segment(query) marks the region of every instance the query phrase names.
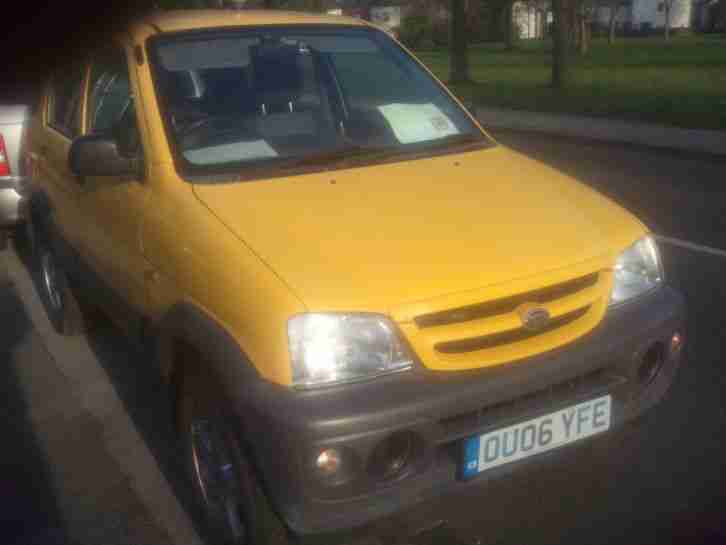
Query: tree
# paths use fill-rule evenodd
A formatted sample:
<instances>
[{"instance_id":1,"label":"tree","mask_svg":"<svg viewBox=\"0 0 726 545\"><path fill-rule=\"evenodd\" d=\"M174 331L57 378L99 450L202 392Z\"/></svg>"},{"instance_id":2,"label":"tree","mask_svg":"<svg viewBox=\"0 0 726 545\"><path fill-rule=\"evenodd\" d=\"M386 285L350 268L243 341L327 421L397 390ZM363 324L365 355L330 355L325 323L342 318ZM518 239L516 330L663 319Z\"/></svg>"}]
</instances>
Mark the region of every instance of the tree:
<instances>
[{"instance_id":1,"label":"tree","mask_svg":"<svg viewBox=\"0 0 726 545\"><path fill-rule=\"evenodd\" d=\"M663 0L663 4L665 12L665 17L664 34L665 40L670 40L670 22L671 12L673 5L674 0Z\"/></svg>"},{"instance_id":2,"label":"tree","mask_svg":"<svg viewBox=\"0 0 726 545\"><path fill-rule=\"evenodd\" d=\"M710 7L709 18L709 30L713 31L720 32L726 35L726 0L720 0L716 4Z\"/></svg>"},{"instance_id":3,"label":"tree","mask_svg":"<svg viewBox=\"0 0 726 545\"><path fill-rule=\"evenodd\" d=\"M609 10L609 25L608 40L608 44L612 45L615 40L615 36L617 17L619 12L621 8L627 4L622 0L611 0L608 2Z\"/></svg>"},{"instance_id":4,"label":"tree","mask_svg":"<svg viewBox=\"0 0 726 545\"><path fill-rule=\"evenodd\" d=\"M451 0L450 35L450 69L449 82L453 84L465 83L470 82L468 56L468 43L466 0Z\"/></svg>"},{"instance_id":5,"label":"tree","mask_svg":"<svg viewBox=\"0 0 726 545\"><path fill-rule=\"evenodd\" d=\"M590 25L593 13L594 7L591 0L574 0L573 5L574 15L573 19L574 29L574 44L577 50L581 55L585 55L589 52L591 33Z\"/></svg>"},{"instance_id":6,"label":"tree","mask_svg":"<svg viewBox=\"0 0 726 545\"><path fill-rule=\"evenodd\" d=\"M571 71L569 63L570 31L570 18L572 4L572 0L552 0L553 18L553 51L552 74L552 86L557 89L563 89L567 86L571 78Z\"/></svg>"},{"instance_id":7,"label":"tree","mask_svg":"<svg viewBox=\"0 0 726 545\"><path fill-rule=\"evenodd\" d=\"M536 38L544 38L547 33L547 16L549 5L549 0L532 0L534 5L537 16L537 23Z\"/></svg>"},{"instance_id":8,"label":"tree","mask_svg":"<svg viewBox=\"0 0 726 545\"><path fill-rule=\"evenodd\" d=\"M511 50L514 48L515 32L513 16L514 12L513 8L514 0L506 0L502 10L502 28L505 46L506 50Z\"/></svg>"}]
</instances>

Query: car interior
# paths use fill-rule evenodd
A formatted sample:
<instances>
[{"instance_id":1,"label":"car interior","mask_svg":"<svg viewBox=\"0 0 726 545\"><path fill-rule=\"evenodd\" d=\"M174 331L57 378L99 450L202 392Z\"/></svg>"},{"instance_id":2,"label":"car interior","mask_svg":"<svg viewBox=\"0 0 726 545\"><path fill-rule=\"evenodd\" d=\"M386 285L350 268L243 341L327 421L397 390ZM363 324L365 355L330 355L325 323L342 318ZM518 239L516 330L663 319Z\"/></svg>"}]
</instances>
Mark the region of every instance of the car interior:
<instances>
[{"instance_id":1,"label":"car interior","mask_svg":"<svg viewBox=\"0 0 726 545\"><path fill-rule=\"evenodd\" d=\"M234 65L173 70L163 69L163 93L166 97L168 110L182 153L192 162L223 162L247 156L251 158L303 156L315 150L336 148L348 144L372 146L395 145L397 141L390 127L375 105L355 104L346 101L328 54L316 52L301 42L288 44L285 39L249 45L248 62Z\"/></svg>"}]
</instances>

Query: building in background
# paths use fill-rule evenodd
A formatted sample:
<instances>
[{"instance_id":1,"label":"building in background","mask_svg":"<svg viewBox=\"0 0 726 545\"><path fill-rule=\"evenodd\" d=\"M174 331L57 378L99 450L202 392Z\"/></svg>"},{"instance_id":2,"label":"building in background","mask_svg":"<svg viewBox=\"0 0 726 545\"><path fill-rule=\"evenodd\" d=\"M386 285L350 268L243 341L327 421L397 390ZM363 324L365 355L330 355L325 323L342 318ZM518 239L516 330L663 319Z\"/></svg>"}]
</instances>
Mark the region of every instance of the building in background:
<instances>
[{"instance_id":1,"label":"building in background","mask_svg":"<svg viewBox=\"0 0 726 545\"><path fill-rule=\"evenodd\" d=\"M650 30L661 29L665 27L666 19L665 0L626 0L617 11L617 27L637 32L642 31L646 32ZM694 0L672 0L670 19L670 29L684 29L692 27L693 19L692 15ZM610 21L611 6L606 2L602 2L596 7L594 21L598 26L607 27Z\"/></svg>"},{"instance_id":2,"label":"building in background","mask_svg":"<svg viewBox=\"0 0 726 545\"><path fill-rule=\"evenodd\" d=\"M437 0L280 0L281 8L300 10L314 9L335 15L347 15L371 21L397 35L405 17L412 15L426 16L434 26L446 28L449 16L448 2ZM616 25L618 32L637 33L663 29L665 25L665 0L622 0L617 10ZM551 0L514 0L511 20L519 39L541 39L545 37L552 21ZM713 6L719 4L719 0L672 0L670 23L672 29L693 28L697 30L707 30L711 25ZM601 28L608 28L613 3L608 0L590 0L585 4L589 7L593 24ZM264 6L264 0L189 0L190 2L222 7L256 8ZM476 0L469 0L470 22L474 27L480 22L481 16L473 17L478 10Z\"/></svg>"},{"instance_id":3,"label":"building in background","mask_svg":"<svg viewBox=\"0 0 726 545\"><path fill-rule=\"evenodd\" d=\"M549 0L527 0L523 1L515 1L513 5L513 24L517 33L517 37L521 39L541 39L545 37L547 32L547 25L552 22L552 14Z\"/></svg>"}]
</instances>

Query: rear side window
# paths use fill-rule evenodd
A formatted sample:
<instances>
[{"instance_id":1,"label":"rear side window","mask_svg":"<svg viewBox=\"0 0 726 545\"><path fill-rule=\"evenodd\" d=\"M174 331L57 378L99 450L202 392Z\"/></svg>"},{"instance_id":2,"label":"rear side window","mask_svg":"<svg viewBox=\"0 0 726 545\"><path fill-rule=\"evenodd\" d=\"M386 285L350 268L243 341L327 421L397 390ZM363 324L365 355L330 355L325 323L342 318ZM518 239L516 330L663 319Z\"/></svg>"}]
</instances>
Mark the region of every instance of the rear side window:
<instances>
[{"instance_id":1,"label":"rear side window","mask_svg":"<svg viewBox=\"0 0 726 545\"><path fill-rule=\"evenodd\" d=\"M49 125L70 138L80 135L80 102L84 77L84 70L82 66L77 65L58 73L53 77L49 108Z\"/></svg>"},{"instance_id":2,"label":"rear side window","mask_svg":"<svg viewBox=\"0 0 726 545\"><path fill-rule=\"evenodd\" d=\"M91 67L90 93L88 107L89 130L93 133L105 132L114 128L124 116L131 105L132 100L131 95L128 71L125 58L122 52L118 51L102 56Z\"/></svg>"},{"instance_id":3,"label":"rear side window","mask_svg":"<svg viewBox=\"0 0 726 545\"><path fill-rule=\"evenodd\" d=\"M140 152L140 142L136 124L134 104L131 91L128 67L125 55L121 50L106 52L100 55L93 61L90 72L89 96L87 109L88 131L92 134L107 134L115 139L122 154L129 157L137 156Z\"/></svg>"}]
</instances>

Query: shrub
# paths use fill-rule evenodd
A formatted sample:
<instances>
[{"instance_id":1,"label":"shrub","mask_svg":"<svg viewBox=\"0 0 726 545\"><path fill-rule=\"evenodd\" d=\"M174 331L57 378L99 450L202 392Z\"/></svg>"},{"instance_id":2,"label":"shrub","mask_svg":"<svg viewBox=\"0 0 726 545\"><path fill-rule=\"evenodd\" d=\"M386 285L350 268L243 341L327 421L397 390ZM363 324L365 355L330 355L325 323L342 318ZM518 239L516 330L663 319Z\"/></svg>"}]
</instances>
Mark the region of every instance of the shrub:
<instances>
[{"instance_id":1,"label":"shrub","mask_svg":"<svg viewBox=\"0 0 726 545\"><path fill-rule=\"evenodd\" d=\"M427 42L432 42L432 25L428 17L424 15L412 15L403 18L400 28L399 39L408 47L412 49L418 49Z\"/></svg>"},{"instance_id":2,"label":"shrub","mask_svg":"<svg viewBox=\"0 0 726 545\"><path fill-rule=\"evenodd\" d=\"M435 45L441 47L445 47L449 45L449 23L446 19L441 21L439 21L432 26L432 40Z\"/></svg>"}]
</instances>

